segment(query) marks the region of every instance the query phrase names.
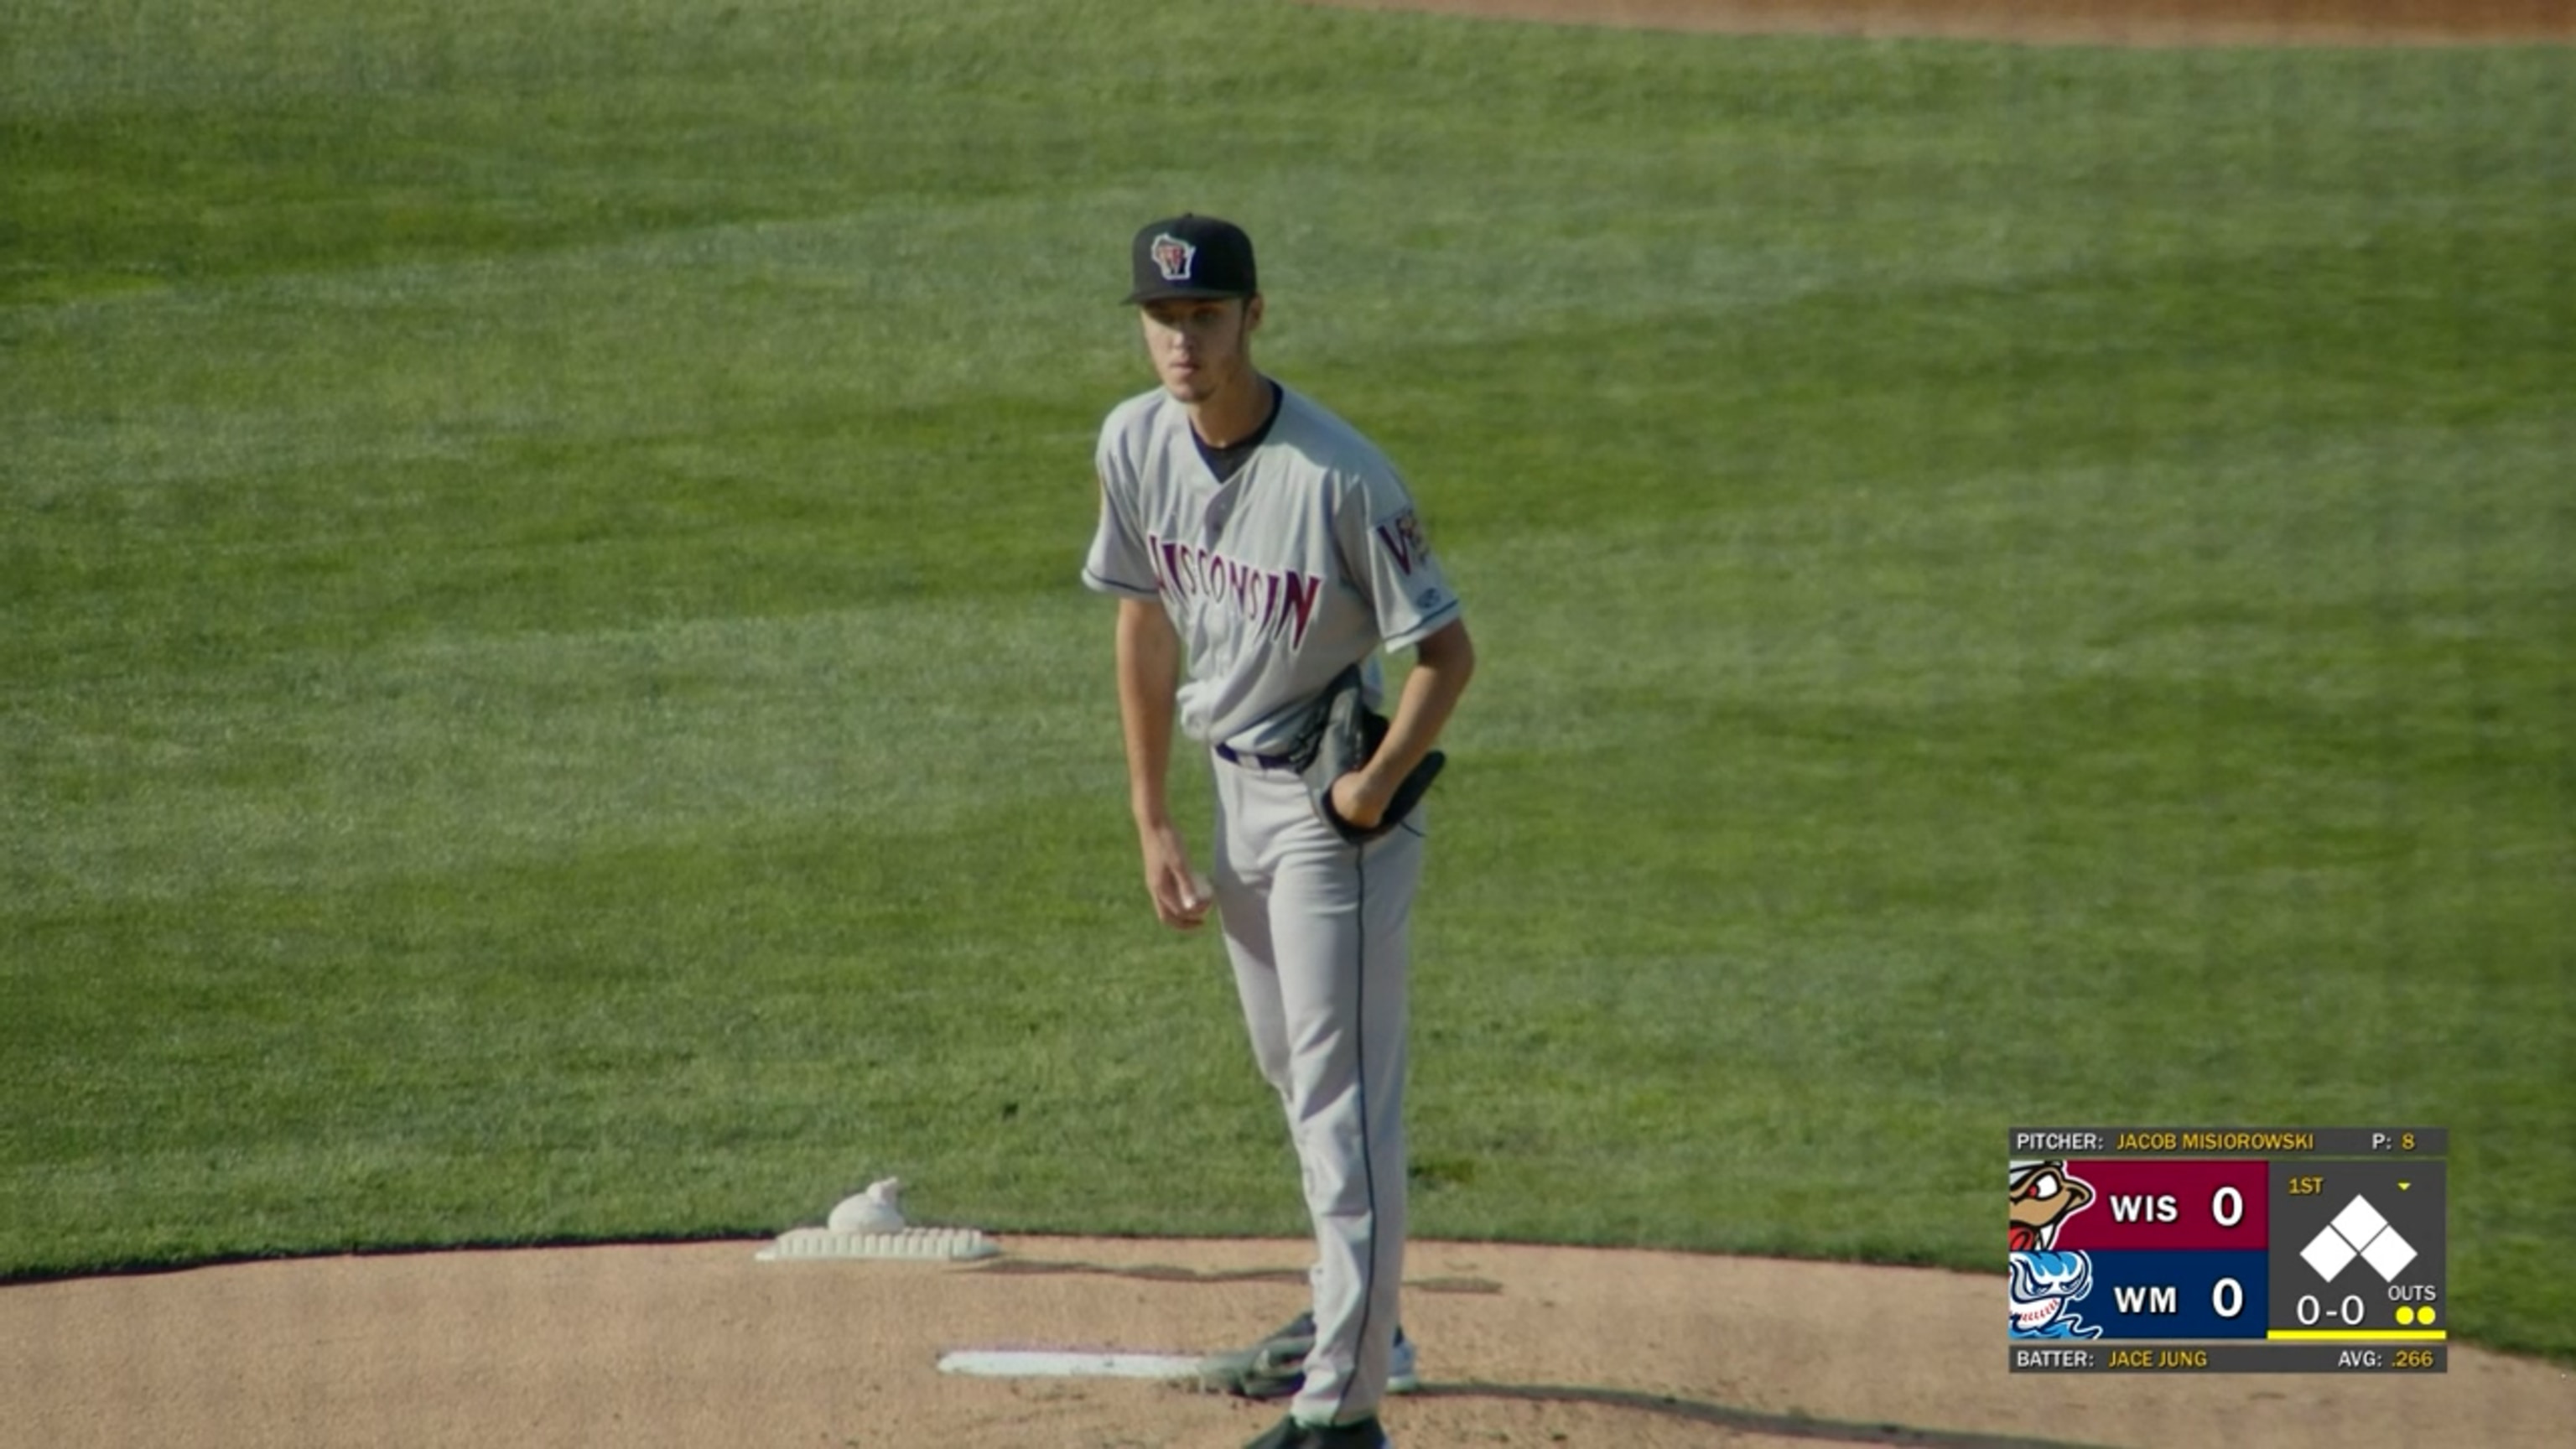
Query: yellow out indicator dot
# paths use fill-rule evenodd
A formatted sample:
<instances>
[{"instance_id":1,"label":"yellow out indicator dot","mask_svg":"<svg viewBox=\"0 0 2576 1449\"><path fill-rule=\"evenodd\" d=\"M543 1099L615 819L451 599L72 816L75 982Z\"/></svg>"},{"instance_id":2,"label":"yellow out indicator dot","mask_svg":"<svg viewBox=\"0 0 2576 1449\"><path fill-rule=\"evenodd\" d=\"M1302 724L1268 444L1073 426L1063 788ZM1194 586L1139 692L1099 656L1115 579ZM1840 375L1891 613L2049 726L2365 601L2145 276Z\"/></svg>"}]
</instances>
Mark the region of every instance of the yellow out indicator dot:
<instances>
[{"instance_id":1,"label":"yellow out indicator dot","mask_svg":"<svg viewBox=\"0 0 2576 1449\"><path fill-rule=\"evenodd\" d=\"M2420 1324L2429 1325L2435 1321L2435 1310L2430 1305L2418 1309L2416 1313L2416 1321Z\"/></svg>"},{"instance_id":2,"label":"yellow out indicator dot","mask_svg":"<svg viewBox=\"0 0 2576 1449\"><path fill-rule=\"evenodd\" d=\"M2415 1320L2415 1310L2410 1306L2400 1306L2395 1311L2396 1321L2401 1325L2412 1324Z\"/></svg>"}]
</instances>

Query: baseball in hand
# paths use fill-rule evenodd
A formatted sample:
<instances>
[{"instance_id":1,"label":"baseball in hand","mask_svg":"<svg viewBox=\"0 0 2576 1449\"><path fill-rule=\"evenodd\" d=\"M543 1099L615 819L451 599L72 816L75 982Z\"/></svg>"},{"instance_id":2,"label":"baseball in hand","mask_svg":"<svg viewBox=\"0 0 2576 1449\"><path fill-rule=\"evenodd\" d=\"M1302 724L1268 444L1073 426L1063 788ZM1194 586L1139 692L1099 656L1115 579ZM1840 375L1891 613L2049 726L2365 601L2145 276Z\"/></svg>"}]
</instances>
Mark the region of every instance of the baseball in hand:
<instances>
[{"instance_id":1,"label":"baseball in hand","mask_svg":"<svg viewBox=\"0 0 2576 1449\"><path fill-rule=\"evenodd\" d=\"M1212 903L1214 898L1214 890L1212 880L1205 874L1193 871L1190 875L1191 904L1193 908L1202 908Z\"/></svg>"}]
</instances>

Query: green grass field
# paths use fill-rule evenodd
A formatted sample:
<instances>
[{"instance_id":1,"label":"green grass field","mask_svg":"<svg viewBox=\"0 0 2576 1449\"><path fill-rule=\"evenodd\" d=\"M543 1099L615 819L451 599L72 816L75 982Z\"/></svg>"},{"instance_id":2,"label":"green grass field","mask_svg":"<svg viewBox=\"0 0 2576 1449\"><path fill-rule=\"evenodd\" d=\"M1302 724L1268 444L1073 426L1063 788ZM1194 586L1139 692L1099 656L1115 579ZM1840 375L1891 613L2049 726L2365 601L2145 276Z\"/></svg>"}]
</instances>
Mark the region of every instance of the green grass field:
<instances>
[{"instance_id":1,"label":"green grass field","mask_svg":"<svg viewBox=\"0 0 2576 1449\"><path fill-rule=\"evenodd\" d=\"M0 1L0 1256L0 1278L362 1247L776 1232L874 1175L902 1174L923 1216L1023 1232L1298 1233L1292 1162L1244 1051L1218 946L1153 924L1126 820L1103 603L1078 589L1099 415L1150 381L1118 297L1132 227L1183 206L1241 219L1264 245L1266 364L1369 430L1407 467L1474 622L1485 666L1453 729L1418 937L1413 1108L1418 1232L1999 1267L2004 1128L2069 1121L2450 1126L2452 1323L2479 1342L2576 1358L2576 122L2569 51L2141 53L1601 33L1195 0L555 0Z\"/></svg>"}]
</instances>

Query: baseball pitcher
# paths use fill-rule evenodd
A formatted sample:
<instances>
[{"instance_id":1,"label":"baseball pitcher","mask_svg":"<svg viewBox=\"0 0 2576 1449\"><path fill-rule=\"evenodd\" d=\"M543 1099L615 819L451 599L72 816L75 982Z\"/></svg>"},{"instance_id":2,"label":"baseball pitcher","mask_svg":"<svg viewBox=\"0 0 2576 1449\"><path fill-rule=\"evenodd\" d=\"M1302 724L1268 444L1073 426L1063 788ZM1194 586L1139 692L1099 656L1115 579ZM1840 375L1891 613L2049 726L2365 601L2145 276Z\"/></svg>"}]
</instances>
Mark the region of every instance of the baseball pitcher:
<instances>
[{"instance_id":1,"label":"baseball pitcher","mask_svg":"<svg viewBox=\"0 0 2576 1449\"><path fill-rule=\"evenodd\" d=\"M1251 1449L1384 1449L1380 1396L1413 1381L1412 1347L1398 1329L1407 1200L1404 1131L1409 920L1429 830L1423 797L1444 761L1434 744L1474 671L1474 652L1457 599L1427 541L1405 483L1381 452L1347 423L1256 369L1251 344L1265 311L1249 237L1223 220L1189 214L1146 225L1132 242L1130 296L1159 385L1109 413L1097 444L1101 510L1083 581L1118 600L1115 674L1146 893L1166 926L1197 930L1214 909L1234 974L1256 1066L1280 1099L1299 1158L1316 1244L1311 1311L1242 1357L1238 1391L1293 1395L1290 1413ZM1211 868L1199 876L1168 806L1165 785L1176 719L1180 731L1209 750L1217 800ZM1416 660L1399 698L1386 707L1380 654L1410 648Z\"/></svg>"}]
</instances>

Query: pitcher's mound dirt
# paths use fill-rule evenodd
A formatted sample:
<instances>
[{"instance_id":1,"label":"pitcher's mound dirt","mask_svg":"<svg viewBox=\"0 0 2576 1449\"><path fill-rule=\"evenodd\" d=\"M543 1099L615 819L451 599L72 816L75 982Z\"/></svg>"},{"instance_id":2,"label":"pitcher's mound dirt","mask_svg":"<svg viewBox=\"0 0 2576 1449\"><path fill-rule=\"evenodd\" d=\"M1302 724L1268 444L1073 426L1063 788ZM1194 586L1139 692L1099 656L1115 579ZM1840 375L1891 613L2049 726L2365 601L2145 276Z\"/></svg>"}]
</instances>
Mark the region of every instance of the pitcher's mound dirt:
<instances>
[{"instance_id":1,"label":"pitcher's mound dirt","mask_svg":"<svg viewBox=\"0 0 2576 1449\"><path fill-rule=\"evenodd\" d=\"M754 1242L287 1261L0 1289L0 1444L54 1448L161 1446L826 1446L830 1449L1233 1449L1268 1425L1276 1409L1129 1380L976 1380L938 1372L945 1351L1013 1347L1183 1354L1248 1341L1303 1307L1306 1243L1003 1238L1004 1257L970 1265L828 1261L756 1262ZM1385 1422L1404 1449L1499 1445L1639 1449L1691 1446L2280 1446L2565 1444L2576 1419L2576 1375L2456 1345L2446 1376L2033 1377L2007 1374L2002 1278L1921 1270L1519 1246L1416 1243L1408 1271L1407 1328L1420 1342L1425 1391L1390 1403Z\"/></svg>"}]
</instances>

